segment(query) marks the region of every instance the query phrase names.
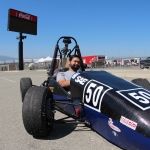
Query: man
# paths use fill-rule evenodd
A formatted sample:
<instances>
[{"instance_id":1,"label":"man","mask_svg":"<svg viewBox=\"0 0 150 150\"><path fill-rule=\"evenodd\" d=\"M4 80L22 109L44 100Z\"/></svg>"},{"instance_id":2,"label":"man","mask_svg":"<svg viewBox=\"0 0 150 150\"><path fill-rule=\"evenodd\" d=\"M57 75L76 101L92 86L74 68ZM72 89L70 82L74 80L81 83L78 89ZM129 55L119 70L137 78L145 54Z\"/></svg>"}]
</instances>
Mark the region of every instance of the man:
<instances>
[{"instance_id":1,"label":"man","mask_svg":"<svg viewBox=\"0 0 150 150\"><path fill-rule=\"evenodd\" d=\"M80 57L77 55L72 55L71 57L70 55L69 62L69 70L65 72L60 72L57 74L57 78L56 79L59 84L63 87L67 88L69 91L70 81L70 80L72 76L76 71L77 73L77 71L80 67Z\"/></svg>"}]
</instances>

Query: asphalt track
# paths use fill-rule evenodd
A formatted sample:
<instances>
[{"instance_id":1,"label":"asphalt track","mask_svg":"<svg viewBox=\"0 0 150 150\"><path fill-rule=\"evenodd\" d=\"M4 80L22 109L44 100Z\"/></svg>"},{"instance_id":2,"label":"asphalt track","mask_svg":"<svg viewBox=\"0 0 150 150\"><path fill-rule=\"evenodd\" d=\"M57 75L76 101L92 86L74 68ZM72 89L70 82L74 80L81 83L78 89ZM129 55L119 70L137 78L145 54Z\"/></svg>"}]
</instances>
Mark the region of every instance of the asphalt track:
<instances>
[{"instance_id":1,"label":"asphalt track","mask_svg":"<svg viewBox=\"0 0 150 150\"><path fill-rule=\"evenodd\" d=\"M31 71L27 70L25 71L14 71L0 72L0 150L100 150L98 149L105 150L119 150L121 149L111 143L95 132L88 128L83 125L67 124L61 124L55 125L51 134L51 135L44 139L35 139L25 131L22 120L22 104L20 96L20 77L31 77L34 85L40 85L47 77L46 70L38 71ZM129 81L134 78L142 77L143 78L147 78L150 82L150 69L146 70L141 70L138 68L132 69L129 68L125 69L104 69L113 74L125 79ZM64 116L64 115L56 111L56 120ZM99 70L98 68L93 70ZM87 69L90 70L92 69Z\"/></svg>"}]
</instances>

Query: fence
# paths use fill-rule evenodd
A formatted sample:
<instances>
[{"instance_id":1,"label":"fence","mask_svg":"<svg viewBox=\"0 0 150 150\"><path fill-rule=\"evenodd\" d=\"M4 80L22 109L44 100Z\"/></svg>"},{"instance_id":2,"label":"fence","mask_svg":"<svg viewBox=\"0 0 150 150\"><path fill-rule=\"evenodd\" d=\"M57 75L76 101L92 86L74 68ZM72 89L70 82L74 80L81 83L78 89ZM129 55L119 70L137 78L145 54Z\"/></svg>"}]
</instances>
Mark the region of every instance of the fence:
<instances>
[{"instance_id":1,"label":"fence","mask_svg":"<svg viewBox=\"0 0 150 150\"><path fill-rule=\"evenodd\" d=\"M24 64L24 70L32 70L45 69L49 69L51 64L49 62L41 63L33 63L33 64L30 68L29 65L31 63L27 62L25 63ZM19 70L19 64L17 63L11 63L9 64L0 64L0 71L6 71Z\"/></svg>"},{"instance_id":2,"label":"fence","mask_svg":"<svg viewBox=\"0 0 150 150\"><path fill-rule=\"evenodd\" d=\"M118 58L120 59L108 60L108 59L106 60L94 62L91 63L90 68L124 68L136 66L139 66L139 62L137 63L138 62L134 63L135 59L131 58ZM26 70L30 70L28 69L32 70L45 69L49 69L51 64L50 62L37 63L33 63L36 62L38 60L36 59L24 59L24 69ZM0 61L0 71L15 70L19 70L18 60L7 60L3 61ZM32 63L34 64L31 66L33 67L29 67L29 64ZM142 59L144 59L143 57Z\"/></svg>"},{"instance_id":3,"label":"fence","mask_svg":"<svg viewBox=\"0 0 150 150\"><path fill-rule=\"evenodd\" d=\"M123 68L135 66L139 66L139 62L137 62L129 60L102 60L104 61L100 61L92 62L90 67L93 68L114 68L118 67Z\"/></svg>"}]
</instances>

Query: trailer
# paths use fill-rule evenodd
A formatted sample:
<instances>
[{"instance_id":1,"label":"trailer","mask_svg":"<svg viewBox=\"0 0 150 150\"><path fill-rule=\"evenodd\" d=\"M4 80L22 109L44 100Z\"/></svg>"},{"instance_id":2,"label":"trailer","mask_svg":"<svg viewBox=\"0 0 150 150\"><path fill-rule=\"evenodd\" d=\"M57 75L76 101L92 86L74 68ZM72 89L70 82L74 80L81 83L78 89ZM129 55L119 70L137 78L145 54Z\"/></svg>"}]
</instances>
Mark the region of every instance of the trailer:
<instances>
[{"instance_id":1,"label":"trailer","mask_svg":"<svg viewBox=\"0 0 150 150\"><path fill-rule=\"evenodd\" d=\"M90 55L88 56L82 56L83 63L87 64L87 67L90 68L92 64L92 62L105 61L106 57L105 55Z\"/></svg>"}]
</instances>

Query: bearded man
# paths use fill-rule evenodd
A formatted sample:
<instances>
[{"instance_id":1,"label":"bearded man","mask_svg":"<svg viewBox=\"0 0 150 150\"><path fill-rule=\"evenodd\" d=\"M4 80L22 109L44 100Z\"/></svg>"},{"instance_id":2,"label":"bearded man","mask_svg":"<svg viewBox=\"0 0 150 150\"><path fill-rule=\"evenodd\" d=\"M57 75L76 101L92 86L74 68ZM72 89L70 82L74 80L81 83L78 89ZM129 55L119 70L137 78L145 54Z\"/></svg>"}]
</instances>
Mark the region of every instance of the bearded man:
<instances>
[{"instance_id":1,"label":"bearded man","mask_svg":"<svg viewBox=\"0 0 150 150\"><path fill-rule=\"evenodd\" d=\"M71 57L70 55L69 62L69 70L65 72L60 72L57 74L57 78L56 79L59 84L63 87L68 89L69 91L70 81L70 80L73 74L77 72L77 71L80 67L80 57L77 55L72 55Z\"/></svg>"}]
</instances>

